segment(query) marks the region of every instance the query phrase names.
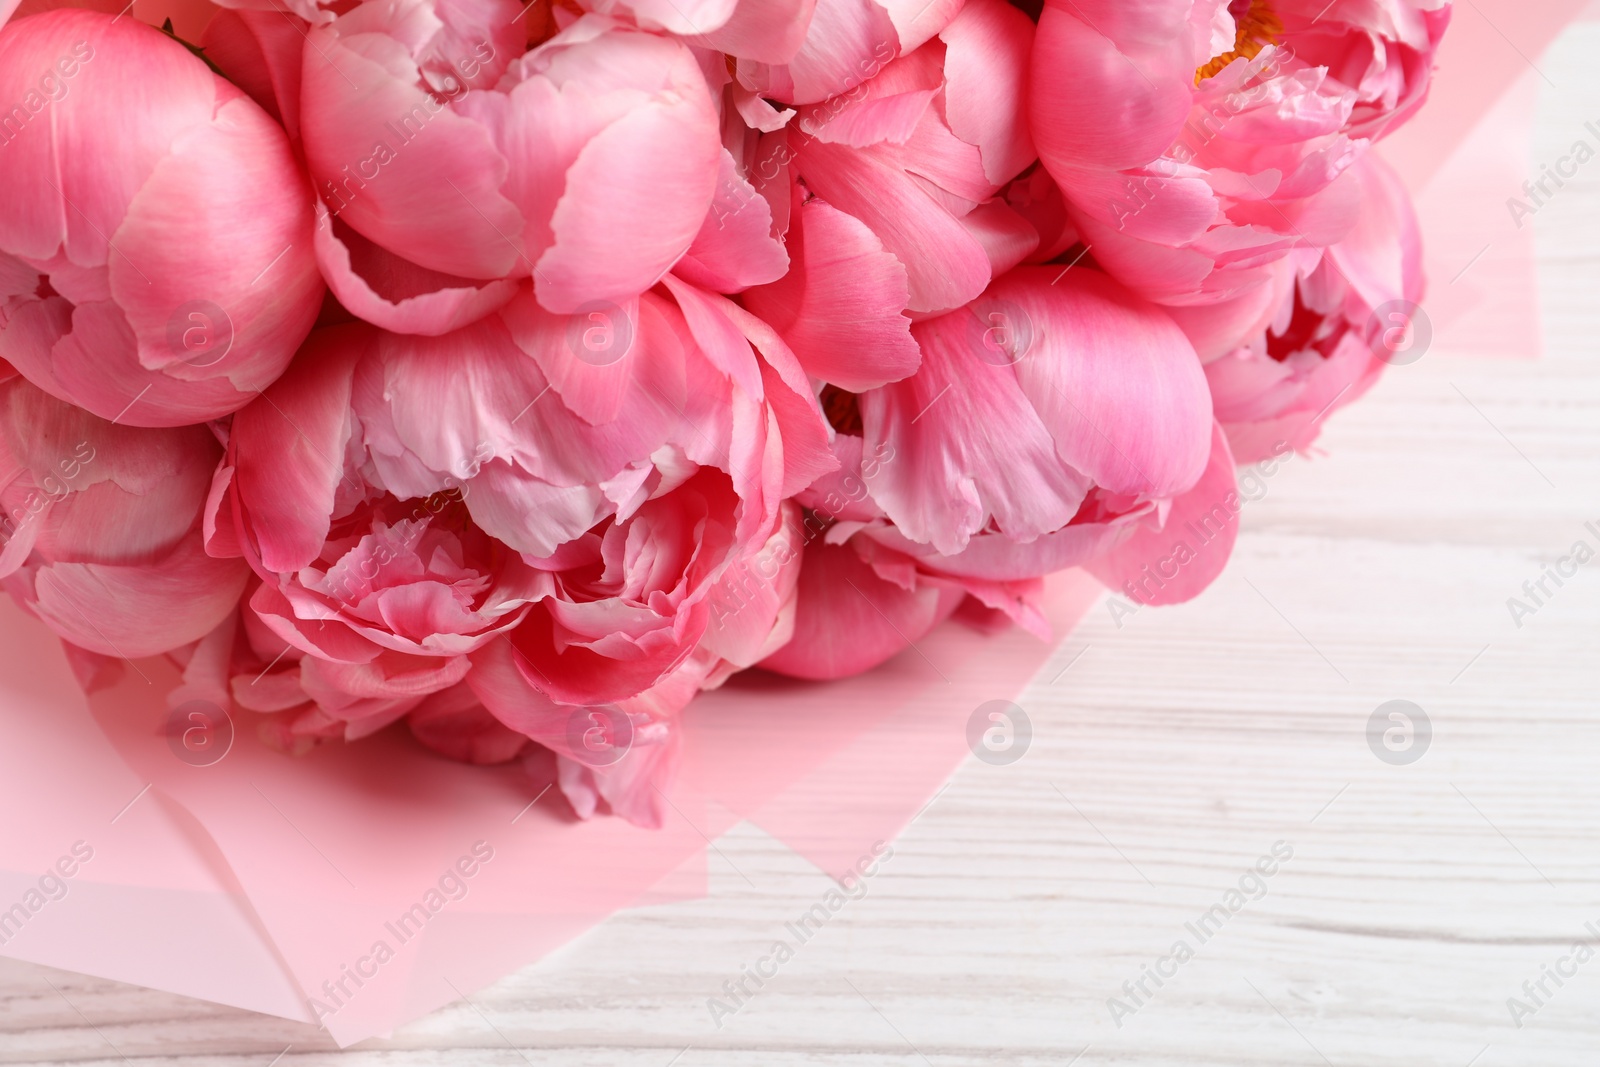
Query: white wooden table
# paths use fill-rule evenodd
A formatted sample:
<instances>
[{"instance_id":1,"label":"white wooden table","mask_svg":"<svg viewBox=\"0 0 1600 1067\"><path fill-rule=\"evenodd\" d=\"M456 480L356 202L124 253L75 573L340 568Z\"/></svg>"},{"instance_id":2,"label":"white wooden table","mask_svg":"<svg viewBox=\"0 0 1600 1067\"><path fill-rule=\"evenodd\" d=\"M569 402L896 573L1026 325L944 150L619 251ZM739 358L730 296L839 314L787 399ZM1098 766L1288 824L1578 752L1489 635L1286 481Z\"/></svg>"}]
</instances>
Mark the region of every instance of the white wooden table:
<instances>
[{"instance_id":1,"label":"white wooden table","mask_svg":"<svg viewBox=\"0 0 1600 1067\"><path fill-rule=\"evenodd\" d=\"M1600 1062L1600 957L1578 965L1570 950L1600 913L1600 562L1585 567L1518 630L1505 602L1559 556L1600 517L1600 180L1586 172L1537 218L1548 347L1544 360L1480 360L1439 352L1389 373L1367 400L1330 420L1323 459L1289 461L1247 512L1231 569L1196 603L1115 621L1103 605L1092 612L1041 678L1080 658L1054 685L1038 681L1020 699L1035 723L1034 749L1010 768L971 761L898 843L864 899L850 903L739 1013L715 1027L706 1004L829 887L827 878L758 830L738 827L719 846L749 881L713 856L710 898L621 914L545 961L383 1039L340 1053L321 1030L64 972L0 960L0 1063L515 1065L634 1067L1047 1064L1591 1067ZM1600 115L1599 25L1572 30L1540 63L1563 90L1543 95L1536 159L1558 155L1584 120ZM1432 746L1410 766L1380 762L1364 736L1372 711L1395 697L1416 702L1432 720ZM1203 941L1190 929L1277 841L1292 852L1252 899ZM1575 976L1524 991L1565 958ZM1195 953L1179 965L1169 954L1181 938Z\"/></svg>"}]
</instances>

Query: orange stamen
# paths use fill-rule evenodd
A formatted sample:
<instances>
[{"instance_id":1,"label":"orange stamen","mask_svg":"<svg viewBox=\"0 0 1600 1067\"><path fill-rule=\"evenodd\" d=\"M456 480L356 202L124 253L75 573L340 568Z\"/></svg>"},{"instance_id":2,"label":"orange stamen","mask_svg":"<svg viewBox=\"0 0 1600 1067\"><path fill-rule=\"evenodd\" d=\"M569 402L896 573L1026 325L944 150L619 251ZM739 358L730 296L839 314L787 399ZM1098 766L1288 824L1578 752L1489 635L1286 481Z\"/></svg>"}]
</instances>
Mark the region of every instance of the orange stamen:
<instances>
[{"instance_id":1,"label":"orange stamen","mask_svg":"<svg viewBox=\"0 0 1600 1067\"><path fill-rule=\"evenodd\" d=\"M1235 46L1232 51L1215 57L1196 70L1195 79L1196 84L1219 73L1237 58L1254 59L1266 46L1277 44L1284 28L1281 18L1274 11L1269 0L1249 0L1248 10L1236 17L1236 31Z\"/></svg>"}]
</instances>

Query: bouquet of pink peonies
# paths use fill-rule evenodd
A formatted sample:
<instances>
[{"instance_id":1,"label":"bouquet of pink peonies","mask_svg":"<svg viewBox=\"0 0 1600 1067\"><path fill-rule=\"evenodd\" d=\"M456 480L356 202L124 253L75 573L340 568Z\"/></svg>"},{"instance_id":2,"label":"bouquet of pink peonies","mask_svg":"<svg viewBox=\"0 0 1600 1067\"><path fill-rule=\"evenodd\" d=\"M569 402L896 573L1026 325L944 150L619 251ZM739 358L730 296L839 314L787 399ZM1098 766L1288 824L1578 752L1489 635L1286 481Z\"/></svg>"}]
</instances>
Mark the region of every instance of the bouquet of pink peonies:
<instances>
[{"instance_id":1,"label":"bouquet of pink peonies","mask_svg":"<svg viewBox=\"0 0 1600 1067\"><path fill-rule=\"evenodd\" d=\"M111 684L126 660L165 655L183 674L169 700L200 723L239 713L285 753L403 726L426 747L467 763L550 762L571 808L659 826L684 745L679 715L696 695L751 667L809 680L869 672L950 619L1050 634L1040 603L1044 576L1078 566L1140 604L1177 603L1201 592L1226 564L1241 507L1234 466L1309 448L1325 418L1418 344L1411 320L1422 291L1418 229L1403 185L1369 148L1421 106L1450 9L1443 0L532 0L239 0L183 14L204 30L189 42L130 13L27 1L0 33L0 583L61 638L86 690Z\"/></svg>"}]
</instances>

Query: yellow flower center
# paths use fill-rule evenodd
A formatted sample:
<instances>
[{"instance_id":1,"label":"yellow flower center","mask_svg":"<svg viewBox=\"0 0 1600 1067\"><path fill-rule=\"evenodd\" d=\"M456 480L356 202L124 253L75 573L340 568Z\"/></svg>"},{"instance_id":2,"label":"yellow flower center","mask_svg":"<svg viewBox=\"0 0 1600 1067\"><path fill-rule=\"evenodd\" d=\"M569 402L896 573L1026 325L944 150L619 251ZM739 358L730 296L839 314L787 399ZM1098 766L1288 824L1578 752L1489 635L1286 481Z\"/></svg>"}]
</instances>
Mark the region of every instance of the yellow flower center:
<instances>
[{"instance_id":1,"label":"yellow flower center","mask_svg":"<svg viewBox=\"0 0 1600 1067\"><path fill-rule=\"evenodd\" d=\"M1215 57L1196 70L1195 79L1196 84L1219 73L1237 58L1254 59L1266 46L1277 44L1284 27L1281 19L1272 8L1271 0L1236 0L1229 6L1237 23L1234 50Z\"/></svg>"}]
</instances>

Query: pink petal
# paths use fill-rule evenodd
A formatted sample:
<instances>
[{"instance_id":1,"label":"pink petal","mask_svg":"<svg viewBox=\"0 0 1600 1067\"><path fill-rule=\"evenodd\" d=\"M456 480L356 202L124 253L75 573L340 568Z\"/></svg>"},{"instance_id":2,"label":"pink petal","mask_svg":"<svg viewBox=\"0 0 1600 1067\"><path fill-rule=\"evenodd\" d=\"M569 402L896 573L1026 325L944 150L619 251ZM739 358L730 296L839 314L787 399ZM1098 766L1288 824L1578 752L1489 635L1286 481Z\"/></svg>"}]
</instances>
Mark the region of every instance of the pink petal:
<instances>
[{"instance_id":1,"label":"pink petal","mask_svg":"<svg viewBox=\"0 0 1600 1067\"><path fill-rule=\"evenodd\" d=\"M1422 295L1421 232L1408 192L1395 171L1374 154L1367 154L1351 173L1361 190L1361 207L1358 220L1347 236L1329 248L1328 255L1368 308L1374 309L1396 299L1420 300Z\"/></svg>"},{"instance_id":2,"label":"pink petal","mask_svg":"<svg viewBox=\"0 0 1600 1067\"><path fill-rule=\"evenodd\" d=\"M232 465L225 462L217 466L204 511L203 534L208 554L221 558L243 557L244 549L235 519L234 498L231 492L233 475Z\"/></svg>"},{"instance_id":3,"label":"pink petal","mask_svg":"<svg viewBox=\"0 0 1600 1067\"><path fill-rule=\"evenodd\" d=\"M604 14L613 14L619 11L631 14L641 27L677 35L706 34L723 27L734 12L738 0L596 0L592 4L593 9Z\"/></svg>"},{"instance_id":4,"label":"pink petal","mask_svg":"<svg viewBox=\"0 0 1600 1067\"><path fill-rule=\"evenodd\" d=\"M837 462L829 446L829 429L816 396L798 359L768 323L731 302L725 302L722 310L761 356L760 367L766 401L780 434L783 454L783 474L780 495L791 497L820 476L836 469Z\"/></svg>"},{"instance_id":5,"label":"pink petal","mask_svg":"<svg viewBox=\"0 0 1600 1067\"><path fill-rule=\"evenodd\" d=\"M871 0L816 0L804 42L787 64L770 66L762 63L739 63L739 77L746 85L777 101L793 104L815 103L851 89L869 79L899 52L899 38L894 23L881 5Z\"/></svg>"},{"instance_id":6,"label":"pink petal","mask_svg":"<svg viewBox=\"0 0 1600 1067\"><path fill-rule=\"evenodd\" d=\"M996 582L1012 582L1040 577L1083 564L1117 544L1125 534L1129 519L1112 522L1074 522L1022 544L999 533L981 533L972 538L965 549L953 556L940 555L927 546L910 541L894 527L885 524L868 527L860 535L914 559L921 570L937 575ZM1153 505L1145 505L1134 514L1134 519L1153 509Z\"/></svg>"},{"instance_id":7,"label":"pink petal","mask_svg":"<svg viewBox=\"0 0 1600 1067\"><path fill-rule=\"evenodd\" d=\"M1213 184L1194 168L1183 168L1164 161L1158 165L1118 171L1074 171L1060 179L1076 213L1112 231L1120 238L1180 248L1201 240L1212 226L1224 220L1223 208Z\"/></svg>"},{"instance_id":8,"label":"pink petal","mask_svg":"<svg viewBox=\"0 0 1600 1067\"><path fill-rule=\"evenodd\" d=\"M1286 300L1292 300L1298 264L1294 257L1286 257L1271 267L1268 280L1227 301L1186 307L1167 307L1167 311L1189 338L1202 362L1209 365L1264 330Z\"/></svg>"},{"instance_id":9,"label":"pink petal","mask_svg":"<svg viewBox=\"0 0 1600 1067\"><path fill-rule=\"evenodd\" d=\"M483 282L446 275L405 260L366 239L329 213L320 200L316 205L318 221L314 236L317 260L331 289L342 305L366 321L393 332L440 335L475 321L505 304L517 291L517 282L505 279Z\"/></svg>"},{"instance_id":10,"label":"pink petal","mask_svg":"<svg viewBox=\"0 0 1600 1067\"><path fill-rule=\"evenodd\" d=\"M980 150L974 145L956 136L936 111L925 112L913 133L903 144L882 145L882 156L913 175L925 179L935 187L927 191L953 215L963 215L973 204L987 199L997 191L997 185L989 180L984 171Z\"/></svg>"},{"instance_id":11,"label":"pink petal","mask_svg":"<svg viewBox=\"0 0 1600 1067\"><path fill-rule=\"evenodd\" d=\"M176 549L156 562L128 567L87 563L59 563L39 567L30 581L20 574L5 580L53 630L74 644L105 655L134 659L163 653L200 639L233 612L250 572L241 560L217 560L206 555L198 529Z\"/></svg>"},{"instance_id":12,"label":"pink petal","mask_svg":"<svg viewBox=\"0 0 1600 1067\"><path fill-rule=\"evenodd\" d=\"M864 450L885 458L866 479L874 498L906 536L950 556L962 550L973 535L994 523L1011 538L1026 542L1068 523L1092 483L1057 457L1056 443L1025 394L1013 367L980 359L986 326L969 310L965 309L914 326L924 356L917 375L860 396Z\"/></svg>"},{"instance_id":13,"label":"pink petal","mask_svg":"<svg viewBox=\"0 0 1600 1067\"><path fill-rule=\"evenodd\" d=\"M864 457L861 437L837 432L830 444L839 465L837 469L815 480L794 498L797 504L810 511L804 521L806 536L810 539L823 533L830 521L870 523L884 518L883 512L872 499L862 477L864 463L873 470L877 462L871 457ZM885 445L885 455L892 454Z\"/></svg>"},{"instance_id":14,"label":"pink petal","mask_svg":"<svg viewBox=\"0 0 1600 1067\"><path fill-rule=\"evenodd\" d=\"M203 427L151 430L114 425L52 397L15 376L0 386L0 498L8 507L7 531L21 525L41 561L132 565L152 562L172 551L189 536L202 509L211 473L219 454L215 438Z\"/></svg>"},{"instance_id":15,"label":"pink petal","mask_svg":"<svg viewBox=\"0 0 1600 1067\"><path fill-rule=\"evenodd\" d=\"M375 657L361 662L339 662L308 657L302 661L302 682L313 699L318 699L323 689L338 691L336 701L318 700L328 709L361 700L401 700L434 694L458 684L471 668L467 657L435 658L384 652Z\"/></svg>"},{"instance_id":16,"label":"pink petal","mask_svg":"<svg viewBox=\"0 0 1600 1067\"><path fill-rule=\"evenodd\" d=\"M1037 263L1050 263L1081 241L1068 215L1067 207L1059 187L1051 176L1042 167L1034 167L1008 185L1001 193L1009 207L1025 218L1039 236L1039 245L1026 261Z\"/></svg>"},{"instance_id":17,"label":"pink petal","mask_svg":"<svg viewBox=\"0 0 1600 1067\"><path fill-rule=\"evenodd\" d=\"M540 371L540 363L518 347L500 316L491 316L439 338L384 334L377 358L362 369L353 398L376 462L389 486L407 485L406 495L427 495L445 486L444 479L468 482L492 459L514 463L527 473L554 485L600 485L652 455L680 423L685 405L682 356L673 357L672 333L658 304L642 300L637 355L630 355L636 384L627 390L617 419L594 426L566 407ZM415 462L432 473L425 484L412 484ZM545 334L534 335L547 344L566 344L571 335L563 333L559 342ZM469 495L469 507L478 507L477 499Z\"/></svg>"},{"instance_id":18,"label":"pink petal","mask_svg":"<svg viewBox=\"0 0 1600 1067\"><path fill-rule=\"evenodd\" d=\"M741 0L730 18L721 26L704 34L696 40L712 49L761 63L782 64L792 59L804 41L817 0Z\"/></svg>"},{"instance_id":19,"label":"pink petal","mask_svg":"<svg viewBox=\"0 0 1600 1067\"><path fill-rule=\"evenodd\" d=\"M709 596L713 615L700 647L742 669L755 663L787 643L793 629L794 606L803 546L798 507L791 503L781 512L773 534L755 554L744 557L731 566Z\"/></svg>"},{"instance_id":20,"label":"pink petal","mask_svg":"<svg viewBox=\"0 0 1600 1067\"><path fill-rule=\"evenodd\" d=\"M1076 0L1071 4L1046 3L1039 20L1032 64L1030 127L1041 158L1057 179L1067 185L1067 172L1074 167L1120 169L1142 166L1161 156L1174 143L1191 109L1193 57L1178 29L1187 18L1189 4L1165 0Z\"/></svg>"},{"instance_id":21,"label":"pink petal","mask_svg":"<svg viewBox=\"0 0 1600 1067\"><path fill-rule=\"evenodd\" d=\"M291 369L260 398L234 416L228 451L234 470L234 491L251 519L248 527L256 539L253 548L267 571L282 574L296 571L317 559L326 540L340 484L345 478L345 448L356 426L350 407L353 369L375 341L372 329L349 325L315 332Z\"/></svg>"},{"instance_id":22,"label":"pink petal","mask_svg":"<svg viewBox=\"0 0 1600 1067\"><path fill-rule=\"evenodd\" d=\"M313 252L311 199L286 141L264 112L240 95L222 104L212 122L191 133L159 164L131 203L115 238L120 253L109 260L111 288L139 342L140 363L185 381L199 382L222 379L241 392L253 392L268 386L284 369L316 320L324 289ZM195 358L171 340L173 315L197 300L220 306L231 326L232 344L224 354ZM214 219L230 218L227 241L215 240ZM137 425L139 407L129 413Z\"/></svg>"},{"instance_id":23,"label":"pink petal","mask_svg":"<svg viewBox=\"0 0 1600 1067\"><path fill-rule=\"evenodd\" d=\"M989 259L981 243L927 194L914 178L896 165L895 158L883 148L853 149L811 140L798 154L798 166L808 185L834 208L854 216L871 230L908 271L910 310L932 312L960 306L976 297L989 282Z\"/></svg>"},{"instance_id":24,"label":"pink petal","mask_svg":"<svg viewBox=\"0 0 1600 1067\"><path fill-rule=\"evenodd\" d=\"M299 140L301 66L307 25L301 20L278 11L226 10L217 12L206 27L200 42L208 59L224 72L227 79L242 89L273 118L283 125L291 141Z\"/></svg>"},{"instance_id":25,"label":"pink petal","mask_svg":"<svg viewBox=\"0 0 1600 1067\"><path fill-rule=\"evenodd\" d=\"M661 737L650 744L642 744L636 739L634 745L620 761L608 767L588 766L563 756L558 759L560 787L581 817L592 816L598 799L604 799L614 814L635 825L650 829L659 829L664 825L671 807L664 791L675 778L681 751L680 733L668 723L660 723Z\"/></svg>"},{"instance_id":26,"label":"pink petal","mask_svg":"<svg viewBox=\"0 0 1600 1067\"><path fill-rule=\"evenodd\" d=\"M997 186L1011 180L1036 158L1027 123L1025 96L1035 26L1021 11L1002 0L969 0L939 35L946 45L946 119L956 136L980 149L986 176Z\"/></svg>"},{"instance_id":27,"label":"pink petal","mask_svg":"<svg viewBox=\"0 0 1600 1067\"><path fill-rule=\"evenodd\" d=\"M848 92L800 109L797 124L801 132L827 142L862 147L885 141L901 144L910 138L945 84L941 49L933 48L904 54L885 65L867 81Z\"/></svg>"},{"instance_id":28,"label":"pink petal","mask_svg":"<svg viewBox=\"0 0 1600 1067\"><path fill-rule=\"evenodd\" d=\"M530 743L527 737L509 729L487 712L464 682L450 689L431 695L407 716L407 724L413 735L425 745L452 759L482 765L493 765L508 762L525 750Z\"/></svg>"},{"instance_id":29,"label":"pink petal","mask_svg":"<svg viewBox=\"0 0 1600 1067\"><path fill-rule=\"evenodd\" d=\"M1136 298L1102 274L1080 268L1058 276L1048 266L1018 269L996 283L977 307L989 315L1021 313L1021 321L1009 326L1039 339L1040 349L1015 363L1020 388L1054 434L1060 458L1109 491L1164 498L1187 490L1199 478L1211 451L1211 403L1203 371L1188 340L1164 312Z\"/></svg>"},{"instance_id":30,"label":"pink petal","mask_svg":"<svg viewBox=\"0 0 1600 1067\"><path fill-rule=\"evenodd\" d=\"M684 638L702 633L710 613L703 604L684 611L674 630L682 630L683 638L658 627L637 640L613 634L613 640L602 642L605 653L577 643L558 650L552 642L553 620L543 604L535 607L521 627L506 637L518 653L516 661L531 685L563 704L587 705L609 703L635 696L653 685L691 653L695 642ZM560 602L546 602L551 608L560 607Z\"/></svg>"},{"instance_id":31,"label":"pink petal","mask_svg":"<svg viewBox=\"0 0 1600 1067\"><path fill-rule=\"evenodd\" d=\"M508 640L500 639L485 646L472 655L473 668L466 678L466 683L488 711L507 728L550 747L565 747L568 720L574 708L557 704L529 682L530 674L517 664L519 655Z\"/></svg>"},{"instance_id":32,"label":"pink petal","mask_svg":"<svg viewBox=\"0 0 1600 1067\"><path fill-rule=\"evenodd\" d=\"M782 278L791 265L783 244L772 235L772 213L765 199L735 169L731 154L722 150L717 187L712 206L686 255L672 268L675 275L708 290L731 293Z\"/></svg>"},{"instance_id":33,"label":"pink petal","mask_svg":"<svg viewBox=\"0 0 1600 1067\"><path fill-rule=\"evenodd\" d=\"M691 99L675 104L651 104L624 115L591 139L567 173L566 190L550 219L555 242L539 259L534 280L540 303L550 310L571 313L592 301L622 301L652 287L690 247L705 218L715 191L719 145L711 114Z\"/></svg>"},{"instance_id":34,"label":"pink petal","mask_svg":"<svg viewBox=\"0 0 1600 1067\"><path fill-rule=\"evenodd\" d=\"M882 663L909 647L955 610L964 595L959 589L925 584L912 592L879 576L853 546L813 542L806 547L799 578L793 639L759 665L765 669L794 677L821 680L854 676Z\"/></svg>"},{"instance_id":35,"label":"pink petal","mask_svg":"<svg viewBox=\"0 0 1600 1067\"><path fill-rule=\"evenodd\" d=\"M1069 205L1069 217L1100 266L1127 287L1153 301L1178 304L1227 299L1261 281L1262 277L1246 279L1245 284L1232 286L1230 290L1196 298L1195 294L1207 286L1230 284L1225 279L1214 279L1216 264L1214 257L1194 249L1173 247L1132 237L1078 209L1076 205Z\"/></svg>"},{"instance_id":36,"label":"pink petal","mask_svg":"<svg viewBox=\"0 0 1600 1067\"><path fill-rule=\"evenodd\" d=\"M965 0L879 0L888 12L896 32L901 50L907 52L916 49L936 35L962 10Z\"/></svg>"},{"instance_id":37,"label":"pink petal","mask_svg":"<svg viewBox=\"0 0 1600 1067\"><path fill-rule=\"evenodd\" d=\"M724 298L713 297L670 276L665 281L665 286L678 303L691 336L701 352L717 370L728 377L745 395L754 400L762 400L763 390L759 367L752 346L731 319L731 313L737 307Z\"/></svg>"},{"instance_id":38,"label":"pink petal","mask_svg":"<svg viewBox=\"0 0 1600 1067\"><path fill-rule=\"evenodd\" d=\"M802 193L797 188L788 243L794 267L780 281L748 290L743 297L746 307L776 328L811 376L859 393L908 376L916 370L921 358L904 312L909 296L906 269L862 222L817 198L801 203Z\"/></svg>"},{"instance_id":39,"label":"pink petal","mask_svg":"<svg viewBox=\"0 0 1600 1067\"><path fill-rule=\"evenodd\" d=\"M500 191L510 167L483 127L417 87L414 63L398 40L377 34L361 34L347 43L333 28L314 28L306 41L301 114L303 146L318 194L354 229L396 254L436 271L465 278L494 279L530 269L514 239L523 232L523 217Z\"/></svg>"},{"instance_id":40,"label":"pink petal","mask_svg":"<svg viewBox=\"0 0 1600 1067\"><path fill-rule=\"evenodd\" d=\"M1039 234L1027 220L998 197L978 205L961 219L962 224L983 247L989 260L992 275L997 278L1032 257L1039 243Z\"/></svg>"},{"instance_id":41,"label":"pink petal","mask_svg":"<svg viewBox=\"0 0 1600 1067\"><path fill-rule=\"evenodd\" d=\"M557 315L544 309L527 293L512 300L501 316L519 348L533 358L562 402L575 414L594 426L616 420L630 397L636 395L646 341L641 333L648 331L657 336L672 332L664 326L652 331L651 324L659 324L661 316L655 296L646 301L632 301L615 309L593 309L577 316Z\"/></svg>"},{"instance_id":42,"label":"pink petal","mask_svg":"<svg viewBox=\"0 0 1600 1067\"><path fill-rule=\"evenodd\" d=\"M41 364L33 344L5 349L6 356L38 386L107 420L134 426L168 427L194 424L242 407L255 394L234 389L226 376L190 382L140 366L138 342L122 310L110 301L80 304L71 311L71 331L56 340ZM198 322L209 322L211 314L201 310ZM159 350L170 351L163 340Z\"/></svg>"},{"instance_id":43,"label":"pink petal","mask_svg":"<svg viewBox=\"0 0 1600 1067\"><path fill-rule=\"evenodd\" d=\"M9 24L0 33L0 96L8 110L21 105L31 121L4 148L8 174L30 174L50 179L8 183L7 195L0 199L0 248L15 255L44 260L63 250L75 264L105 264L129 203L182 136L210 121L217 105L233 91L175 42L132 18L116 20L95 12L61 9ZM30 113L29 98L44 103L35 86L41 71L54 67L58 59L67 59L74 74L61 101L49 104L48 114ZM127 107L124 102L151 99L154 93L162 106Z\"/></svg>"},{"instance_id":44,"label":"pink petal","mask_svg":"<svg viewBox=\"0 0 1600 1067\"><path fill-rule=\"evenodd\" d=\"M327 625L326 608L302 593L292 601L285 591L296 591L293 574L266 580L253 591L248 602L249 612L279 641L316 659L334 662L360 663L368 661L383 653L383 649L345 625Z\"/></svg>"},{"instance_id":45,"label":"pink petal","mask_svg":"<svg viewBox=\"0 0 1600 1067\"><path fill-rule=\"evenodd\" d=\"M1201 478L1190 491L1174 500L1162 526L1148 519L1117 547L1085 566L1106 586L1142 604L1169 604L1187 601L1200 593L1223 571L1237 535L1239 511L1242 505L1237 489L1234 459L1220 425L1213 430L1211 457Z\"/></svg>"},{"instance_id":46,"label":"pink petal","mask_svg":"<svg viewBox=\"0 0 1600 1067\"><path fill-rule=\"evenodd\" d=\"M599 487L586 485L566 486L553 485L510 465L490 462L469 484L469 508L475 521L487 532L516 551L543 558L552 555L559 546L583 534L616 508Z\"/></svg>"}]
</instances>

